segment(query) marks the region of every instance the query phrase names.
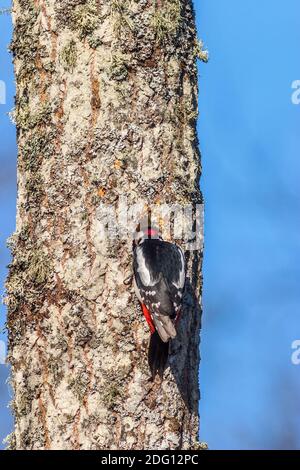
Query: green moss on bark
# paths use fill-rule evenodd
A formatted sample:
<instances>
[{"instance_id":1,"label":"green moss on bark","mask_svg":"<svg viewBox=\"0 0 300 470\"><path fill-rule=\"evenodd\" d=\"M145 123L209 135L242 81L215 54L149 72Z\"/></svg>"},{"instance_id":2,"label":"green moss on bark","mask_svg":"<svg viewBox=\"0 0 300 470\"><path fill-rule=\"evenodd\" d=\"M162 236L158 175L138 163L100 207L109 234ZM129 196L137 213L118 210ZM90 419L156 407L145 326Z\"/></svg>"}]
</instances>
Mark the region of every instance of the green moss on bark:
<instances>
[{"instance_id":1,"label":"green moss on bark","mask_svg":"<svg viewBox=\"0 0 300 470\"><path fill-rule=\"evenodd\" d=\"M23 10L23 15L18 17L15 24L13 38L10 47L10 49L14 57L20 60L20 66L17 72L17 77L19 80L30 79L36 71L36 61L39 54L41 54L41 48L39 45L39 35L36 27L39 11L32 0L24 1L19 1Z\"/></svg>"},{"instance_id":2,"label":"green moss on bark","mask_svg":"<svg viewBox=\"0 0 300 470\"><path fill-rule=\"evenodd\" d=\"M77 62L77 50L76 43L73 39L62 49L61 56L61 62L66 71L70 71L72 72Z\"/></svg>"},{"instance_id":3,"label":"green moss on bark","mask_svg":"<svg viewBox=\"0 0 300 470\"><path fill-rule=\"evenodd\" d=\"M154 14L152 19L151 24L155 32L158 42L163 43L169 36L173 36L177 34L181 21L181 0L165 0L160 7L156 6L156 10Z\"/></svg>"}]
</instances>

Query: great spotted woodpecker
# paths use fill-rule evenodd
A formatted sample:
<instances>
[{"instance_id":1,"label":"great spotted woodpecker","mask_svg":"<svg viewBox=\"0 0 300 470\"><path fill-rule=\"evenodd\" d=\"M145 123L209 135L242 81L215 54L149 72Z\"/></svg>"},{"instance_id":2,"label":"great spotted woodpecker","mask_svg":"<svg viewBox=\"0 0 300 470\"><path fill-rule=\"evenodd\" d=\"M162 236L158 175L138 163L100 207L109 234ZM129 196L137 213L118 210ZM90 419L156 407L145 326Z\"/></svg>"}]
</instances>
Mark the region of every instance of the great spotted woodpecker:
<instances>
[{"instance_id":1,"label":"great spotted woodpecker","mask_svg":"<svg viewBox=\"0 0 300 470\"><path fill-rule=\"evenodd\" d=\"M158 230L151 228L138 232L134 245L133 261L134 281L135 292L141 304L142 310L151 331L151 335L148 356L149 367L153 378L158 374L162 379L169 352L169 341L176 337L176 325L180 314L186 275L185 259L181 248L175 244L164 241L158 234Z\"/></svg>"}]
</instances>

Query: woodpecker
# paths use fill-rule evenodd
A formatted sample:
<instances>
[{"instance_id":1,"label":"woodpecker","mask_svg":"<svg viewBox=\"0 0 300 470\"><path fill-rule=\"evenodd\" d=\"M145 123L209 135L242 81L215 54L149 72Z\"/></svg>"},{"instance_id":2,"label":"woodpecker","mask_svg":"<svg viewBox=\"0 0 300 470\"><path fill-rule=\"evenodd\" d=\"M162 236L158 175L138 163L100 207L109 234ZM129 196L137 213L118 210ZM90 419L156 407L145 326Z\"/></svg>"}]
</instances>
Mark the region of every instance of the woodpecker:
<instances>
[{"instance_id":1,"label":"woodpecker","mask_svg":"<svg viewBox=\"0 0 300 470\"><path fill-rule=\"evenodd\" d=\"M176 337L176 325L180 314L186 275L186 270L184 254L179 246L163 240L156 229L148 228L139 232L133 245L133 277L135 292L141 304L142 310L150 329L151 334L148 355L149 366L153 380L157 373L162 378L168 357L170 340Z\"/></svg>"}]
</instances>

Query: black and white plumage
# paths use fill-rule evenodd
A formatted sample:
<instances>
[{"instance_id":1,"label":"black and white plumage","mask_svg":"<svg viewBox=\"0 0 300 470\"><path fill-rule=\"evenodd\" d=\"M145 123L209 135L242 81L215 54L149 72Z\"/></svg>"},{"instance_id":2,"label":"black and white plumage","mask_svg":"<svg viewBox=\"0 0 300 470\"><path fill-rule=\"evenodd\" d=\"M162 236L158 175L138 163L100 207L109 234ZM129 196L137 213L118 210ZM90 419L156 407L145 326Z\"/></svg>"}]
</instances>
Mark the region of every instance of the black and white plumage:
<instances>
[{"instance_id":1,"label":"black and white plumage","mask_svg":"<svg viewBox=\"0 0 300 470\"><path fill-rule=\"evenodd\" d=\"M143 311L152 333L149 351L149 363L155 376L158 357L150 365L151 360L150 355L157 355L159 347L164 356L168 356L168 341L176 337L176 321L180 313L181 308L186 275L185 260L184 255L180 247L175 244L168 242L156 237L157 233L154 229L149 229L146 234L142 233L140 238L134 249L133 263L134 277L134 283L136 294L142 305ZM158 364L159 373L162 365ZM162 362L167 362L165 357ZM164 343L164 346L158 343Z\"/></svg>"}]
</instances>

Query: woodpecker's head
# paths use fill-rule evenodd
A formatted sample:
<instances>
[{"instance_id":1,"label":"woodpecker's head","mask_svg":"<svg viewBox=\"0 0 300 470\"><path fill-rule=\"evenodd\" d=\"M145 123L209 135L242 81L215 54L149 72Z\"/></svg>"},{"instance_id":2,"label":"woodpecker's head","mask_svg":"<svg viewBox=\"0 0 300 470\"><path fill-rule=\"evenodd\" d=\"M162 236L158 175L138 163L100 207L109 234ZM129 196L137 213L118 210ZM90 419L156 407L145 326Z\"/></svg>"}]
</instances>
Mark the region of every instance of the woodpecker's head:
<instances>
[{"instance_id":1,"label":"woodpecker's head","mask_svg":"<svg viewBox=\"0 0 300 470\"><path fill-rule=\"evenodd\" d=\"M139 224L135 233L134 242L134 246L140 245L144 240L149 239L158 239L162 240L162 238L160 235L159 229L157 227L149 225L149 224L145 225Z\"/></svg>"}]
</instances>

